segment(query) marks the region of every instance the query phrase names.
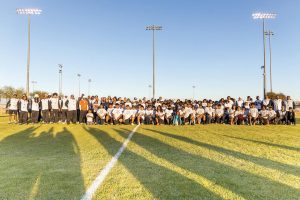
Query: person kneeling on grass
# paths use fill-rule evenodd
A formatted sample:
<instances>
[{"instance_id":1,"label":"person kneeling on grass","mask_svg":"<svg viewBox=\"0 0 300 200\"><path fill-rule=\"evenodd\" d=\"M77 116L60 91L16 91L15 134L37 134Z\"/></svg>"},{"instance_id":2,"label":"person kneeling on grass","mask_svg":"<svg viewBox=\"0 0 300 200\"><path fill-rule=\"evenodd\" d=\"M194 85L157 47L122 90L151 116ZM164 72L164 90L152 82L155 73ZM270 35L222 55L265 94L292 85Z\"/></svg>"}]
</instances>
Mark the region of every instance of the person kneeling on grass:
<instances>
[{"instance_id":1,"label":"person kneeling on grass","mask_svg":"<svg viewBox=\"0 0 300 200\"><path fill-rule=\"evenodd\" d=\"M125 125L129 125L131 122L132 114L132 110L131 110L129 105L126 105L125 110L123 112L123 121Z\"/></svg>"},{"instance_id":2,"label":"person kneeling on grass","mask_svg":"<svg viewBox=\"0 0 300 200\"><path fill-rule=\"evenodd\" d=\"M156 116L156 125L160 125L165 123L164 122L165 115L164 111L163 111L161 106L158 106L155 114Z\"/></svg>"},{"instance_id":3,"label":"person kneeling on grass","mask_svg":"<svg viewBox=\"0 0 300 200\"><path fill-rule=\"evenodd\" d=\"M264 125L268 125L269 123L269 112L264 105L263 107L262 105L262 109L263 110L259 111L259 115L261 123Z\"/></svg>"},{"instance_id":4,"label":"person kneeling on grass","mask_svg":"<svg viewBox=\"0 0 300 200\"><path fill-rule=\"evenodd\" d=\"M116 103L115 107L112 111L112 117L114 125L122 123L122 110L119 105L120 104Z\"/></svg>"},{"instance_id":5,"label":"person kneeling on grass","mask_svg":"<svg viewBox=\"0 0 300 200\"><path fill-rule=\"evenodd\" d=\"M283 106L281 110L277 112L277 124L287 124L286 115L287 112L285 107Z\"/></svg>"},{"instance_id":6,"label":"person kneeling on grass","mask_svg":"<svg viewBox=\"0 0 300 200\"><path fill-rule=\"evenodd\" d=\"M256 107L255 108L255 104L251 104L251 108L249 110L249 125L256 125L257 120L258 116L258 111Z\"/></svg>"},{"instance_id":7,"label":"person kneeling on grass","mask_svg":"<svg viewBox=\"0 0 300 200\"><path fill-rule=\"evenodd\" d=\"M86 115L87 125L93 125L94 123L94 115L91 109L89 109L87 114Z\"/></svg>"},{"instance_id":8,"label":"person kneeling on grass","mask_svg":"<svg viewBox=\"0 0 300 200\"><path fill-rule=\"evenodd\" d=\"M144 109L144 106L140 105L139 108L137 115L137 119L138 125L145 123L144 122L145 117L145 113L146 113Z\"/></svg>"},{"instance_id":9,"label":"person kneeling on grass","mask_svg":"<svg viewBox=\"0 0 300 200\"><path fill-rule=\"evenodd\" d=\"M216 109L215 112L215 123L219 123L219 124L224 122L224 109L221 108L221 104L218 104Z\"/></svg>"},{"instance_id":10,"label":"person kneeling on grass","mask_svg":"<svg viewBox=\"0 0 300 200\"><path fill-rule=\"evenodd\" d=\"M272 107L269 107L269 123L274 124L276 123L276 120L277 114L273 109Z\"/></svg>"},{"instance_id":11,"label":"person kneeling on grass","mask_svg":"<svg viewBox=\"0 0 300 200\"><path fill-rule=\"evenodd\" d=\"M287 111L286 116L287 121L287 125L296 125L296 122L295 113L292 107L289 107L289 111Z\"/></svg>"},{"instance_id":12,"label":"person kneeling on grass","mask_svg":"<svg viewBox=\"0 0 300 200\"><path fill-rule=\"evenodd\" d=\"M100 105L97 111L97 114L99 118L99 122L101 126L102 125L105 123L105 119L107 112L104 108L102 103L101 105L100 103Z\"/></svg>"}]
</instances>

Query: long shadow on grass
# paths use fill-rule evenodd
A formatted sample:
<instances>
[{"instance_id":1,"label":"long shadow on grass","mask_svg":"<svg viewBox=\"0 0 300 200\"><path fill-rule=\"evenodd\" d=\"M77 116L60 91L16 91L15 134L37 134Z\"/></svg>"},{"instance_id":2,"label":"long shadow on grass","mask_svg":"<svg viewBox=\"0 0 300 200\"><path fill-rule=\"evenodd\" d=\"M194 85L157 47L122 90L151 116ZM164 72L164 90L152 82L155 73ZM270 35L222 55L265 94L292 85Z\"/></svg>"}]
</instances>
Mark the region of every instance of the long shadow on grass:
<instances>
[{"instance_id":1,"label":"long shadow on grass","mask_svg":"<svg viewBox=\"0 0 300 200\"><path fill-rule=\"evenodd\" d=\"M255 140L243 138L233 136L223 135L222 136L235 139L240 140L247 141L259 144L261 144L269 146L281 148L289 150L298 151L300 152L300 148L296 147L289 146L278 144L271 143L262 141Z\"/></svg>"},{"instance_id":2,"label":"long shadow on grass","mask_svg":"<svg viewBox=\"0 0 300 200\"><path fill-rule=\"evenodd\" d=\"M80 165L80 156L76 153L77 145L71 133L65 128L54 136L52 127L47 130L40 133L33 126L24 130L14 134L6 138L0 142L0 199L79 199L84 192L84 188ZM35 135L37 133L40 135Z\"/></svg>"},{"instance_id":3,"label":"long shadow on grass","mask_svg":"<svg viewBox=\"0 0 300 200\"><path fill-rule=\"evenodd\" d=\"M300 167L282 163L280 162L274 161L267 159L249 155L235 151L234 151L217 146L210 144L205 143L191 139L187 137L182 136L168 133L151 129L144 129L146 130L161 134L162 135L176 139L182 141L199 146L200 146L219 152L224 153L228 155L233 156L239 159L241 159L255 163L266 167L275 169L288 173L298 176L300 176Z\"/></svg>"},{"instance_id":4,"label":"long shadow on grass","mask_svg":"<svg viewBox=\"0 0 300 200\"><path fill-rule=\"evenodd\" d=\"M126 149L123 155L119 158L119 162L129 170L137 179L142 184L149 190L156 199L221 199L221 198L200 185L194 181L183 176L174 171L158 165L148 160L134 152L130 150ZM110 136L110 134L96 128L84 127L86 131L97 139L101 145L103 145L110 154L114 156L115 154L122 145L122 143L116 140ZM119 131L125 139L130 131L125 130L125 134L124 131L116 130L119 134Z\"/></svg>"},{"instance_id":5,"label":"long shadow on grass","mask_svg":"<svg viewBox=\"0 0 300 200\"><path fill-rule=\"evenodd\" d=\"M164 143L157 139L151 137L139 132L136 132L132 139L132 141L159 157L167 160L175 165L200 175L222 186L247 199L295 199L299 198L300 190L288 186L254 174L240 170L235 168L203 157L199 155L194 155L173 146ZM117 130L121 136L126 137L124 130Z\"/></svg>"}]
</instances>

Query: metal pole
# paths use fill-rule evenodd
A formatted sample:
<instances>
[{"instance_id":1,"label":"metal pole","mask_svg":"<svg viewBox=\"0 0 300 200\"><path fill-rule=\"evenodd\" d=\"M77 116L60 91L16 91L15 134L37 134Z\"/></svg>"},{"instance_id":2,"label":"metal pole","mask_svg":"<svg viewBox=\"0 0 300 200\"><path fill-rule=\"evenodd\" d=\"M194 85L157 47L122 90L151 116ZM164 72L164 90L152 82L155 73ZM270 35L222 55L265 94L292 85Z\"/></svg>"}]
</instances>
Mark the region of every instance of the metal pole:
<instances>
[{"instance_id":1,"label":"metal pole","mask_svg":"<svg viewBox=\"0 0 300 200\"><path fill-rule=\"evenodd\" d=\"M29 87L30 71L29 73L30 67L30 15L28 15L28 45L27 60L27 69L26 84L26 93L29 98L29 89L30 85Z\"/></svg>"},{"instance_id":2,"label":"metal pole","mask_svg":"<svg viewBox=\"0 0 300 200\"><path fill-rule=\"evenodd\" d=\"M155 31L153 28L153 99L155 99Z\"/></svg>"},{"instance_id":3,"label":"metal pole","mask_svg":"<svg viewBox=\"0 0 300 200\"><path fill-rule=\"evenodd\" d=\"M272 54L271 41L271 37L272 33L273 32L269 31L269 36L268 34L269 38L269 46L270 60L270 89L271 93L273 93L272 84Z\"/></svg>"},{"instance_id":4,"label":"metal pole","mask_svg":"<svg viewBox=\"0 0 300 200\"><path fill-rule=\"evenodd\" d=\"M81 95L80 92L81 94L80 87L80 76L78 76L79 86L79 98Z\"/></svg>"},{"instance_id":5,"label":"metal pole","mask_svg":"<svg viewBox=\"0 0 300 200\"><path fill-rule=\"evenodd\" d=\"M195 86L192 86L193 90L193 96L192 100L194 101L195 93Z\"/></svg>"},{"instance_id":6,"label":"metal pole","mask_svg":"<svg viewBox=\"0 0 300 200\"><path fill-rule=\"evenodd\" d=\"M264 71L263 75L264 79L264 89L263 87L264 93L264 98L266 98L266 48L265 33L265 19L263 19L263 40L264 56Z\"/></svg>"}]
</instances>

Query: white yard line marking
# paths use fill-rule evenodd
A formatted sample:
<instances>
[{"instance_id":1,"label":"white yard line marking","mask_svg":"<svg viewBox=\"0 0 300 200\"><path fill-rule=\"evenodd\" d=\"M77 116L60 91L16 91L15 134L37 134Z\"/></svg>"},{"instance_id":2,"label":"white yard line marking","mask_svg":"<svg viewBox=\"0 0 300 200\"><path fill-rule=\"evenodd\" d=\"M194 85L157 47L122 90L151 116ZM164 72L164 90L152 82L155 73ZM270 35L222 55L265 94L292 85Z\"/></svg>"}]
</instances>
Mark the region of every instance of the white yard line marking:
<instances>
[{"instance_id":1,"label":"white yard line marking","mask_svg":"<svg viewBox=\"0 0 300 200\"><path fill-rule=\"evenodd\" d=\"M104 181L106 177L115 165L117 162L119 158L127 146L132 137L136 131L138 129L139 125L133 129L118 151L110 161L105 167L98 175L81 199L82 200L91 200L96 191L101 185Z\"/></svg>"}]
</instances>

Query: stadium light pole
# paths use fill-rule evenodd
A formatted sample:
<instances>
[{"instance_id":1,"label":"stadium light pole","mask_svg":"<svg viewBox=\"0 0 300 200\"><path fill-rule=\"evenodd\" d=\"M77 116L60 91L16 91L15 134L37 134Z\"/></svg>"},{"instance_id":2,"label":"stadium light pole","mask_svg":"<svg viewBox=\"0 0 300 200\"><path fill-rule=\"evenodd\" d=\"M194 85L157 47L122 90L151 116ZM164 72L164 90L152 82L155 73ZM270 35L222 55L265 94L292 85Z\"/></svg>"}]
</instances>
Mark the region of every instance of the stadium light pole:
<instances>
[{"instance_id":1,"label":"stadium light pole","mask_svg":"<svg viewBox=\"0 0 300 200\"><path fill-rule=\"evenodd\" d=\"M155 84L155 31L157 31L162 30L162 26L150 25L152 26L147 26L146 29L148 31L152 31L153 33L153 82L152 86L153 90L152 89L153 95L152 93L153 97L154 100L155 96L155 87L156 89Z\"/></svg>"},{"instance_id":2,"label":"stadium light pole","mask_svg":"<svg viewBox=\"0 0 300 200\"><path fill-rule=\"evenodd\" d=\"M59 94L61 97L62 93L62 71L63 65L62 64L58 64L59 70Z\"/></svg>"},{"instance_id":3,"label":"stadium light pole","mask_svg":"<svg viewBox=\"0 0 300 200\"><path fill-rule=\"evenodd\" d=\"M269 46L269 56L270 62L269 60L270 64L270 89L271 93L273 93L272 82L272 51L271 40L271 36L275 35L274 34L274 31L273 33L270 29L269 31L267 31L266 30L265 35L268 36Z\"/></svg>"},{"instance_id":4,"label":"stadium light pole","mask_svg":"<svg viewBox=\"0 0 300 200\"><path fill-rule=\"evenodd\" d=\"M33 8L19 8L17 9L16 10L17 14L23 15L27 15L28 17L28 41L27 58L27 64L26 81L26 92L27 96L29 96L29 92L30 72L30 31L31 19L31 15L39 15L43 12L42 11L41 9Z\"/></svg>"},{"instance_id":5,"label":"stadium light pole","mask_svg":"<svg viewBox=\"0 0 300 200\"><path fill-rule=\"evenodd\" d=\"M32 85L32 92L34 95L35 87L34 88L35 84L37 84L37 81L31 81Z\"/></svg>"},{"instance_id":6,"label":"stadium light pole","mask_svg":"<svg viewBox=\"0 0 300 200\"><path fill-rule=\"evenodd\" d=\"M254 20L258 19L262 20L263 32L263 45L264 59L264 63L263 67L264 71L263 74L264 82L263 86L264 94L264 98L266 98L266 47L265 30L265 20L270 19L275 19L277 14L271 13L264 13L258 12L260 13L253 13L252 16Z\"/></svg>"},{"instance_id":7,"label":"stadium light pole","mask_svg":"<svg viewBox=\"0 0 300 200\"><path fill-rule=\"evenodd\" d=\"M149 91L149 99L151 99L151 91L152 85L148 85Z\"/></svg>"},{"instance_id":8,"label":"stadium light pole","mask_svg":"<svg viewBox=\"0 0 300 200\"><path fill-rule=\"evenodd\" d=\"M192 86L193 90L193 100L194 102L195 94L195 90L196 86L194 85Z\"/></svg>"},{"instance_id":9,"label":"stadium light pole","mask_svg":"<svg viewBox=\"0 0 300 200\"><path fill-rule=\"evenodd\" d=\"M88 95L90 95L90 87L92 80L90 79L88 79Z\"/></svg>"},{"instance_id":10,"label":"stadium light pole","mask_svg":"<svg viewBox=\"0 0 300 200\"><path fill-rule=\"evenodd\" d=\"M80 80L81 74L77 74L78 79L78 83L79 89L78 87L79 91L79 96L80 98L81 94L80 88L81 90L80 85Z\"/></svg>"}]
</instances>

